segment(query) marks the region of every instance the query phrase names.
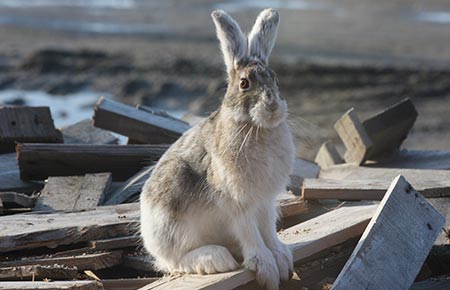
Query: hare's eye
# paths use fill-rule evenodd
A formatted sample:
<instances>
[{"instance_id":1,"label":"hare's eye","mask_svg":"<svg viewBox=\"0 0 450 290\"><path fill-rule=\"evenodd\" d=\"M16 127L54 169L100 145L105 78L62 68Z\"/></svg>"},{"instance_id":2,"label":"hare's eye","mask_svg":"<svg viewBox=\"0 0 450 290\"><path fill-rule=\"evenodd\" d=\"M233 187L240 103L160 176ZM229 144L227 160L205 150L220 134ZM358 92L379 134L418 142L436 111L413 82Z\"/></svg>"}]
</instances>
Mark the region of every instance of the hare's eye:
<instances>
[{"instance_id":1,"label":"hare's eye","mask_svg":"<svg viewBox=\"0 0 450 290\"><path fill-rule=\"evenodd\" d=\"M240 81L240 85L239 83L240 89L245 90L249 88L250 86L249 80L245 78L241 78Z\"/></svg>"}]
</instances>

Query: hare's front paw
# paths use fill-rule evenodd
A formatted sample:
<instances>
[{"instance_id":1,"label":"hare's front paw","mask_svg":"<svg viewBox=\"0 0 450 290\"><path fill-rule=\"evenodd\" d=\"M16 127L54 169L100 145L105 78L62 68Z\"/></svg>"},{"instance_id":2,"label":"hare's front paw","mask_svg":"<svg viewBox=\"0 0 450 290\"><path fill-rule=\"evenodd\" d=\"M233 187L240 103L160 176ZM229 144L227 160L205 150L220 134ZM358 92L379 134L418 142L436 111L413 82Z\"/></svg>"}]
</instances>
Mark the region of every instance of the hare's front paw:
<instances>
[{"instance_id":1,"label":"hare's front paw","mask_svg":"<svg viewBox=\"0 0 450 290\"><path fill-rule=\"evenodd\" d=\"M274 257L278 267L281 280L285 281L289 280L292 276L293 272L293 258L292 253L288 246L281 242L278 242L276 246L272 251Z\"/></svg>"},{"instance_id":2,"label":"hare's front paw","mask_svg":"<svg viewBox=\"0 0 450 290\"><path fill-rule=\"evenodd\" d=\"M280 277L278 267L273 255L269 250L266 250L244 260L244 264L245 268L252 270L256 272L256 278L259 284L266 287L269 290L278 290Z\"/></svg>"}]
</instances>

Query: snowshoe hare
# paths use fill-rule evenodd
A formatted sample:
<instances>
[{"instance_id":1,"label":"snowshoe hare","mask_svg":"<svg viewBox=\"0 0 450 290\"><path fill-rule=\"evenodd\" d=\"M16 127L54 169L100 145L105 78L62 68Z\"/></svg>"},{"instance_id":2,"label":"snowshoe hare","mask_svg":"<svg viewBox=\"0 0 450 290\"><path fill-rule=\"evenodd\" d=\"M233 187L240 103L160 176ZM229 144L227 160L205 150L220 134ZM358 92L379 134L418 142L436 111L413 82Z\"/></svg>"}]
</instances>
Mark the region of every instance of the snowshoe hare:
<instances>
[{"instance_id":1,"label":"snowshoe hare","mask_svg":"<svg viewBox=\"0 0 450 290\"><path fill-rule=\"evenodd\" d=\"M260 13L248 37L242 31L238 24L225 11L217 10L212 13L228 76L228 88L220 108L188 131L168 149L158 162L151 176L145 183L141 196L141 233L146 250L155 258L155 267L164 272L174 272L207 274L235 270L242 266L256 272L257 281L268 289L278 289L280 280L290 279L293 269L293 258L289 248L280 241L276 233L277 210L276 205L276 196L285 190L293 166L295 147L287 123L287 104L279 94L277 76L268 66L268 59L275 41L279 19L278 11L267 9Z\"/></svg>"}]
</instances>

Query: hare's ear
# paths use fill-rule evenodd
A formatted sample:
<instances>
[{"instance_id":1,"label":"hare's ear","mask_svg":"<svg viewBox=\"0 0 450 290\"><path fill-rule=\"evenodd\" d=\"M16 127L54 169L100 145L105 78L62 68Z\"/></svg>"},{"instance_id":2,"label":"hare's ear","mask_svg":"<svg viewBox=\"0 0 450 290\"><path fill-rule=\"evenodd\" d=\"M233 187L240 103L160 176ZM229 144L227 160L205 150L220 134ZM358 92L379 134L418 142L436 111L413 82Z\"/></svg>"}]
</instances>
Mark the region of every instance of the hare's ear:
<instances>
[{"instance_id":1,"label":"hare's ear","mask_svg":"<svg viewBox=\"0 0 450 290\"><path fill-rule=\"evenodd\" d=\"M259 15L249 35L249 54L251 57L255 57L259 59L267 64L272 49L276 38L278 25L279 21L279 16L277 11L273 9L264 9Z\"/></svg>"},{"instance_id":2,"label":"hare's ear","mask_svg":"<svg viewBox=\"0 0 450 290\"><path fill-rule=\"evenodd\" d=\"M213 19L214 23L216 27L217 36L220 42L221 48L223 54L226 67L228 73L234 68L234 63L246 57L247 53L247 42L246 38L241 29L234 19L222 10L214 10L211 15Z\"/></svg>"}]
</instances>

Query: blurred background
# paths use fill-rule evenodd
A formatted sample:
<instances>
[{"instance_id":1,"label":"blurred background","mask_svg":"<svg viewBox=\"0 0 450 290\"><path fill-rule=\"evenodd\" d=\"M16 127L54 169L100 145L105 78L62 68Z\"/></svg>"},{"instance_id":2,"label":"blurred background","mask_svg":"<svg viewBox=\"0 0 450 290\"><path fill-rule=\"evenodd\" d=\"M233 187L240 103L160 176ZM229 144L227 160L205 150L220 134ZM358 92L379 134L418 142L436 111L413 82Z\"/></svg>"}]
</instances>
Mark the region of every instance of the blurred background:
<instances>
[{"instance_id":1,"label":"blurred background","mask_svg":"<svg viewBox=\"0 0 450 290\"><path fill-rule=\"evenodd\" d=\"M287 99L291 114L290 121L301 144L301 156L311 159L322 142L328 139L337 139L333 129L334 122L351 107L355 108L362 120L407 97L411 98L419 111L418 120L404 146L410 149L450 149L450 2L443 0L341 0L337 1L325 0L210 1L202 0L168 1L115 0L0 0L0 104L50 106L57 126L67 125L92 116L92 107L101 95L107 96L132 105L141 104L161 108L178 117L187 113L205 115L215 110L219 105L226 87L223 63L210 14L213 9L220 8L230 13L241 25L244 31L249 31L259 11L270 6L279 10L281 19L278 37L271 59L271 66L279 75L281 93Z\"/></svg>"}]
</instances>

